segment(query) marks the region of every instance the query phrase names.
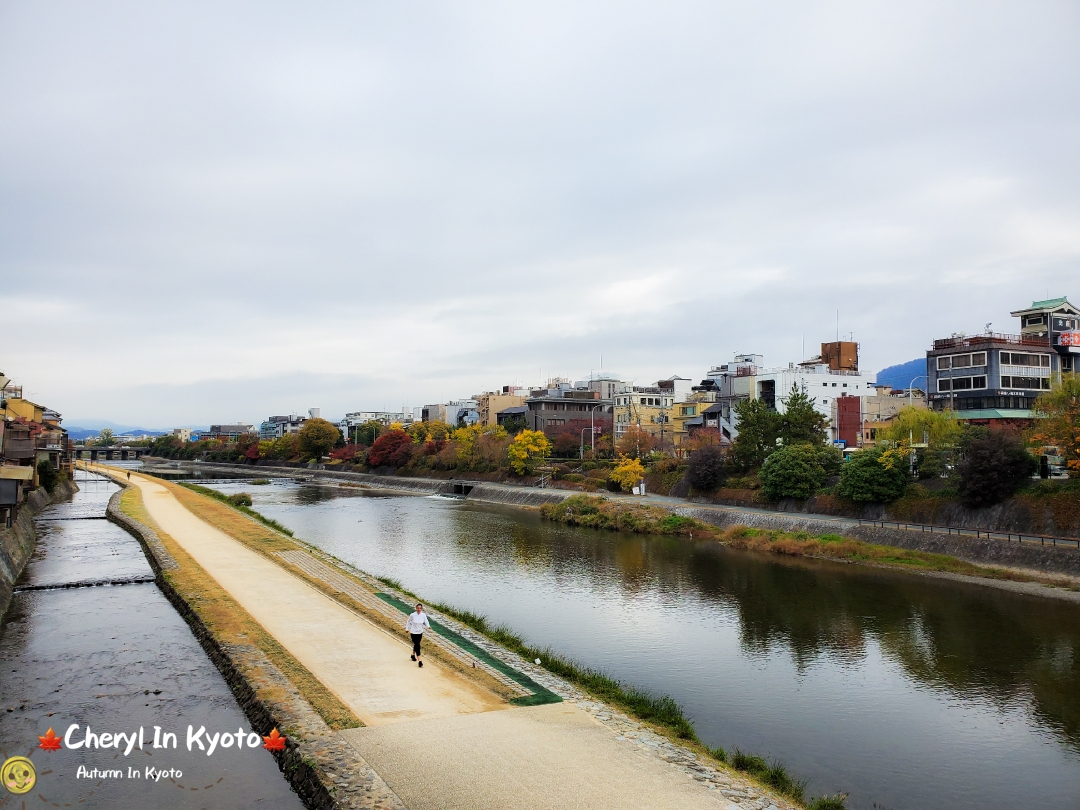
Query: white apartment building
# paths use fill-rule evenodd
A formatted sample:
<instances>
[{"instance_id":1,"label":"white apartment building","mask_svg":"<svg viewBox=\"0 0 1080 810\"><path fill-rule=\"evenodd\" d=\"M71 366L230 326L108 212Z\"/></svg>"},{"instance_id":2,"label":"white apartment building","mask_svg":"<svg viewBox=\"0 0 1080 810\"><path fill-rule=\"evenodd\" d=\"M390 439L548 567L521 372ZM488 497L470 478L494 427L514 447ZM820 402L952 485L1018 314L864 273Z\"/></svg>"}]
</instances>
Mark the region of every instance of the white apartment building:
<instances>
[{"instance_id":1,"label":"white apartment building","mask_svg":"<svg viewBox=\"0 0 1080 810\"><path fill-rule=\"evenodd\" d=\"M829 439L836 441L841 439L837 416L837 399L852 397L862 400L876 395L876 374L858 370L857 349L854 343L822 344L822 355L800 364L789 363L787 367L761 368L762 355L736 355L733 362L710 369L706 379L694 390L706 393L716 403L703 412L703 426L717 428L730 441L738 436L737 417L734 407L739 401L750 398L763 400L769 407L782 414L786 411L785 401L794 387L814 400L814 408L829 421ZM839 359L837 345L843 349L843 359ZM855 416L855 424L861 423L861 418ZM853 437L845 437L850 444Z\"/></svg>"}]
</instances>

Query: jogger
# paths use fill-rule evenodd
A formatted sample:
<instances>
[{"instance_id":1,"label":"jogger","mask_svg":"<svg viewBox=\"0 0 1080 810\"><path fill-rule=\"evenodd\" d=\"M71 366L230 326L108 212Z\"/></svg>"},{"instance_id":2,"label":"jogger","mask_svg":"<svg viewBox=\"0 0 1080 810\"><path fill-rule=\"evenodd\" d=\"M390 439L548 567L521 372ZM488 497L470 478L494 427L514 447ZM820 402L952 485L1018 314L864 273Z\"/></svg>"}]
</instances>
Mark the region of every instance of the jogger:
<instances>
[{"instance_id":1,"label":"jogger","mask_svg":"<svg viewBox=\"0 0 1080 810\"><path fill-rule=\"evenodd\" d=\"M406 622L406 630L410 633L413 645L413 653L410 660L417 661L419 667L423 666L421 655L421 643L424 631L431 628L422 604L418 603L415 607L415 612L409 616Z\"/></svg>"}]
</instances>

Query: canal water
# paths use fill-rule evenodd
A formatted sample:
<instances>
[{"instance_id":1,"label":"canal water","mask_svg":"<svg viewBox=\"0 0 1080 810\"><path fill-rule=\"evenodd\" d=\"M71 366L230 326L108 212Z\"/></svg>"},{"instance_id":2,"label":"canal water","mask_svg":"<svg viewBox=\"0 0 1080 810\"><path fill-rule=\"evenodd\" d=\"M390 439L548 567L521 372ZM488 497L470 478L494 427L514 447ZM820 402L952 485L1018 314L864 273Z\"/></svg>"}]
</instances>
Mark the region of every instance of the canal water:
<instances>
[{"instance_id":1,"label":"canal water","mask_svg":"<svg viewBox=\"0 0 1080 810\"><path fill-rule=\"evenodd\" d=\"M249 491L258 510L292 528L298 536L375 575L392 577L423 597L483 613L539 646L547 646L633 685L670 695L687 710L704 742L775 757L808 782L810 794L850 792L849 808L904 810L999 808L1077 808L1080 804L1080 605L879 569L726 550L716 544L570 528L541 521L534 513L437 497L386 497L277 481L271 485L213 482L223 492Z\"/></svg>"},{"instance_id":2,"label":"canal water","mask_svg":"<svg viewBox=\"0 0 1080 810\"><path fill-rule=\"evenodd\" d=\"M271 755L261 748L220 748L212 754L187 748L187 726L212 732L253 731L231 692L188 628L154 583L153 574L139 544L124 530L104 519L106 504L118 487L101 477L78 472L79 492L68 502L51 505L36 522L39 541L0 629L0 752L3 758L29 755L39 775L36 787L23 797L0 790L0 807L158 808L303 808L300 800L285 781ZM86 732L136 734L141 726L146 734L143 750L73 748L65 745L58 751L42 751L37 741L51 726L61 737L73 723L80 726L71 741L86 742ZM155 726L177 736L176 747L152 749ZM105 778L80 776L79 767L110 772ZM153 779L157 771L174 769L182 774Z\"/></svg>"}]
</instances>

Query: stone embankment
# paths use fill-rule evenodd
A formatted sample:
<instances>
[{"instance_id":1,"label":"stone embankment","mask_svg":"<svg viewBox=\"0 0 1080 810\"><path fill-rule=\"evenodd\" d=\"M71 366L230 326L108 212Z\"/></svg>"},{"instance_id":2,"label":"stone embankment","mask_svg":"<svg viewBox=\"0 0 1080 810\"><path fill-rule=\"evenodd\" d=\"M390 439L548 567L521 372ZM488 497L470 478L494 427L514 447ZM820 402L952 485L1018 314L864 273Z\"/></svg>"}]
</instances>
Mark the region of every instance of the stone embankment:
<instances>
[{"instance_id":1,"label":"stone embankment","mask_svg":"<svg viewBox=\"0 0 1080 810\"><path fill-rule=\"evenodd\" d=\"M790 532L803 531L813 534L838 534L878 545L947 555L976 564L1012 568L1045 575L1061 575L1080 578L1080 549L1071 545L1042 545L1037 542L1020 542L965 535L950 535L943 532L921 531L858 524L854 521L819 519L807 514L758 512L710 507L689 506L672 509L679 514L695 518L710 525L725 528L742 525L760 529Z\"/></svg>"},{"instance_id":2,"label":"stone embankment","mask_svg":"<svg viewBox=\"0 0 1080 810\"><path fill-rule=\"evenodd\" d=\"M36 546L36 534L33 522L33 518L51 503L68 497L79 489L71 479L62 479L51 494L40 488L33 491L19 509L17 518L13 522L11 528L0 529L0 617L6 612L12 597L14 586Z\"/></svg>"}]
</instances>

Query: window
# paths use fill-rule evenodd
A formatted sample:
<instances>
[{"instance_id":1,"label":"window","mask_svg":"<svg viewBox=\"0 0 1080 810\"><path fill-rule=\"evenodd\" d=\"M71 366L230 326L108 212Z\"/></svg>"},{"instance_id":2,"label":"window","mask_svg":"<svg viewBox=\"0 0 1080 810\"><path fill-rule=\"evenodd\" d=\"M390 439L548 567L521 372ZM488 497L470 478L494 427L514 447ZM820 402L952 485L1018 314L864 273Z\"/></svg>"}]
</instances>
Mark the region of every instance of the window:
<instances>
[{"instance_id":1,"label":"window","mask_svg":"<svg viewBox=\"0 0 1080 810\"><path fill-rule=\"evenodd\" d=\"M939 392L945 392L978 389L985 389L987 386L987 380L986 376L938 378L938 388Z\"/></svg>"},{"instance_id":2,"label":"window","mask_svg":"<svg viewBox=\"0 0 1080 810\"><path fill-rule=\"evenodd\" d=\"M1003 366L1013 366L1041 368L1050 368L1050 355L1046 354L1037 354L1010 352L1000 352L1000 364Z\"/></svg>"},{"instance_id":3,"label":"window","mask_svg":"<svg viewBox=\"0 0 1080 810\"><path fill-rule=\"evenodd\" d=\"M938 370L946 370L950 368L961 368L978 367L987 365L987 357L986 352L975 352L977 353L942 356L937 358L937 366Z\"/></svg>"},{"instance_id":4,"label":"window","mask_svg":"<svg viewBox=\"0 0 1080 810\"><path fill-rule=\"evenodd\" d=\"M1045 319L1043 315L1033 315L1025 317L1025 326L1041 325L1045 323Z\"/></svg>"},{"instance_id":5,"label":"window","mask_svg":"<svg viewBox=\"0 0 1080 810\"><path fill-rule=\"evenodd\" d=\"M1032 377L1010 376L1001 376L1001 388L1015 389L1050 390L1051 386L1049 377Z\"/></svg>"}]
</instances>

